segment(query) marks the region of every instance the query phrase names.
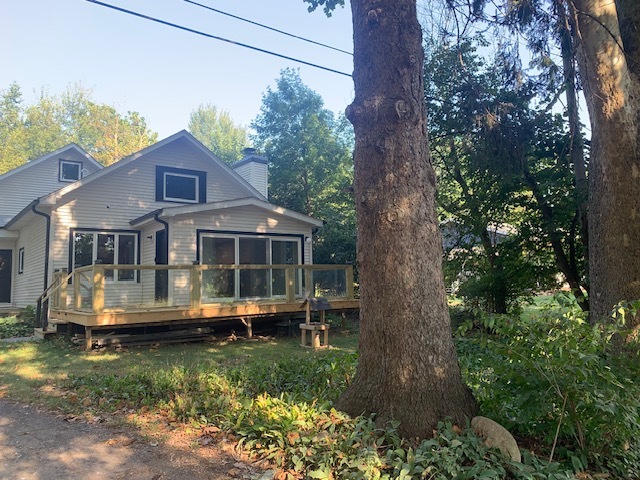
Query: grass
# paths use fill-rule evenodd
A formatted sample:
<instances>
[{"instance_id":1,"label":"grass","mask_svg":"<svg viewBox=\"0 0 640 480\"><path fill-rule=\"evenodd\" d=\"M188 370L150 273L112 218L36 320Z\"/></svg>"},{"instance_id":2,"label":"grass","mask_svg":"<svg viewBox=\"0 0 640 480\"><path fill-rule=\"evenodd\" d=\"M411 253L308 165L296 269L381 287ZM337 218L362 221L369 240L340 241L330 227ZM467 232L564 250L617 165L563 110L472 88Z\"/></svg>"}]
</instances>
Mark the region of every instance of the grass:
<instances>
[{"instance_id":1,"label":"grass","mask_svg":"<svg viewBox=\"0 0 640 480\"><path fill-rule=\"evenodd\" d=\"M63 337L38 342L0 343L0 392L10 391L12 397L20 401L44 403L50 407L67 407L59 396L47 394L43 387L62 385L69 377L81 377L91 373L103 373L126 372L136 369L155 371L170 369L175 367L222 370L241 366L253 361L272 363L284 358L303 359L332 352L354 352L357 347L357 335L330 335L332 349L316 351L300 347L298 338L272 338L257 340L220 341L215 343L209 343L155 347L133 347L120 351L105 349L84 352Z\"/></svg>"},{"instance_id":2,"label":"grass","mask_svg":"<svg viewBox=\"0 0 640 480\"><path fill-rule=\"evenodd\" d=\"M332 331L330 338L332 349L316 351L300 347L298 338L264 338L257 340L225 340L213 343L152 347L131 347L122 351L105 349L83 352L62 337L44 342L0 344L0 393L25 402L34 402L69 413L81 415L136 411L151 411L193 425L214 425L234 434L242 447L263 458L268 458L290 476L285 478L429 478L433 480L457 479L568 479L565 465L544 463L524 450L527 465L514 465L486 447L468 429L462 432L443 422L433 437L420 444L402 439L393 424L379 426L369 417L351 418L333 409L333 402L348 383L356 365L357 335ZM490 409L482 414L492 417L506 401L493 398L494 384L512 370L509 352L498 350L487 356L486 342L471 336L458 340L461 365L469 383ZM540 332L543 350L547 350L545 329ZM504 381L501 389L508 394L513 385ZM539 395L547 387L536 385L534 394ZM567 362L558 358L559 368ZM520 397L532 393L529 387ZM497 376L498 368L505 370Z\"/></svg>"}]
</instances>

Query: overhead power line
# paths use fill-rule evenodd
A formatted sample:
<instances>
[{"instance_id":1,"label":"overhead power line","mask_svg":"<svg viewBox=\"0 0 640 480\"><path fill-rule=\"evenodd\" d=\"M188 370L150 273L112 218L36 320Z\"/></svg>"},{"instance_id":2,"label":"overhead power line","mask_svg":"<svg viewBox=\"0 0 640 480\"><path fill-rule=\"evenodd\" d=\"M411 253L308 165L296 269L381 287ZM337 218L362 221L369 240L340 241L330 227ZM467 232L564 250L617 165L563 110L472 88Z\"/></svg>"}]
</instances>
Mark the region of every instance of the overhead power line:
<instances>
[{"instance_id":1,"label":"overhead power line","mask_svg":"<svg viewBox=\"0 0 640 480\"><path fill-rule=\"evenodd\" d=\"M190 0L183 0L186 2L200 7L238 20L258 26L284 35L326 48L350 55L354 54L348 51L312 40L293 34L256 22L221 10Z\"/></svg>"},{"instance_id":2,"label":"overhead power line","mask_svg":"<svg viewBox=\"0 0 640 480\"><path fill-rule=\"evenodd\" d=\"M341 75L351 77L351 75L347 73L292 57L281 54L250 45L228 39L210 34L184 26L173 23L113 5L96 0L86 0L86 1L118 11L151 21L192 33L231 44L288 60Z\"/></svg>"}]
</instances>

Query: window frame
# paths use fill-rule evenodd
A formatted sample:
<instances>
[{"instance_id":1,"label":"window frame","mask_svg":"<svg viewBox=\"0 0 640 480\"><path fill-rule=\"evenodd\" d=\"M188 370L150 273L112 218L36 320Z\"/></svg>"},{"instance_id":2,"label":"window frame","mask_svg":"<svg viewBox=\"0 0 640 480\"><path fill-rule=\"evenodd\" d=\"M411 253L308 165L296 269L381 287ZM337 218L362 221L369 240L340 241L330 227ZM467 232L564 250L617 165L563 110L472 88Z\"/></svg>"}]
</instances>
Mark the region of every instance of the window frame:
<instances>
[{"instance_id":1,"label":"window frame","mask_svg":"<svg viewBox=\"0 0 640 480\"><path fill-rule=\"evenodd\" d=\"M180 168L161 166L156 166L156 201L185 204L193 204L206 203L206 184L207 176L205 171L193 170ZM191 199L167 196L167 176L190 178L195 179L194 192L195 200Z\"/></svg>"},{"instance_id":2,"label":"window frame","mask_svg":"<svg viewBox=\"0 0 640 480\"><path fill-rule=\"evenodd\" d=\"M18 270L18 274L20 274L24 273L25 248L24 247L20 247L18 251L18 260L17 264Z\"/></svg>"},{"instance_id":3,"label":"window frame","mask_svg":"<svg viewBox=\"0 0 640 480\"><path fill-rule=\"evenodd\" d=\"M114 246L113 253L113 265L119 265L120 251L120 240L121 236L130 236L134 237L133 253L133 263L123 264L121 265L140 265L141 251L141 232L138 230L118 230L87 228L70 228L68 271L72 273L73 269L96 264L98 250L100 246L98 240L98 235L113 235ZM76 266L75 261L76 250L75 246L76 234L92 235L91 259L92 263L87 265ZM128 283L133 282L140 283L139 270L122 270L121 273L134 272L133 278L120 278L120 273L117 268L113 268L113 277L107 277L105 274L105 280L109 282L121 282Z\"/></svg>"},{"instance_id":4,"label":"window frame","mask_svg":"<svg viewBox=\"0 0 640 480\"><path fill-rule=\"evenodd\" d=\"M173 172L163 172L163 197L164 201L187 203L199 203L199 176L190 174L185 174ZM171 196L167 191L167 185L169 177L180 178L184 178L193 179L195 182L193 186L194 199L181 197L175 197Z\"/></svg>"},{"instance_id":5,"label":"window frame","mask_svg":"<svg viewBox=\"0 0 640 480\"><path fill-rule=\"evenodd\" d=\"M59 181L61 182L72 183L82 179L82 172L83 162L63 159L59 159ZM64 165L72 165L78 168L78 178L74 179L67 178L63 177Z\"/></svg>"},{"instance_id":6,"label":"window frame","mask_svg":"<svg viewBox=\"0 0 640 480\"><path fill-rule=\"evenodd\" d=\"M274 295L273 290L273 272L270 266L273 265L273 241L297 243L298 264L304 264L304 235L288 234L255 234L242 232L234 233L220 232L205 230L197 230L197 263L203 265L204 249L204 238L232 238L234 241L234 255L235 257L233 265L243 265L240 262L240 243L241 239L266 239L266 254L267 262L264 269L268 269L267 281L268 289L268 295L265 297L253 297L241 296L241 281L240 279L241 269L235 270L234 288L236 300L248 300L264 298L285 298L286 295ZM302 276L296 279L296 295L302 295ZM217 298L206 299L214 302L219 301L229 300L228 296Z\"/></svg>"}]
</instances>

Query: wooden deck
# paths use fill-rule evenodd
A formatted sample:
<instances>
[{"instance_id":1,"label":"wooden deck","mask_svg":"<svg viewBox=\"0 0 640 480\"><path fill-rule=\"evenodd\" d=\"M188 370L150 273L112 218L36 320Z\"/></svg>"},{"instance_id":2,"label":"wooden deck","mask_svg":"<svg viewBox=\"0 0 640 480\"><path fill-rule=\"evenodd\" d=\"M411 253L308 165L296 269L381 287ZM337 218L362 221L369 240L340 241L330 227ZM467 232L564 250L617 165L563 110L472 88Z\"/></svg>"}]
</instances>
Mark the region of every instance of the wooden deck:
<instances>
[{"instance_id":1,"label":"wooden deck","mask_svg":"<svg viewBox=\"0 0 640 480\"><path fill-rule=\"evenodd\" d=\"M245 325L249 336L252 332L252 320L256 318L275 317L288 317L305 314L303 303L305 298L321 296L327 298L333 311L359 309L359 300L354 297L352 265L134 265L130 266L94 265L77 269L70 274L57 271L53 283L40 299L40 303L49 302L49 322L42 327L45 331L52 324L67 323L84 327L87 348L91 348L93 331L132 327L208 324L236 320ZM254 273L261 282L262 296L258 298L241 298L241 279L247 280ZM165 272L168 284L167 297L159 300L149 282L155 282L158 271ZM221 279L227 282L224 286L229 297L217 302L207 297L211 291L219 291L215 282ZM126 282L108 281L119 277L119 272L134 270L134 281ZM252 272L242 277L241 272ZM216 278L216 272L224 274Z\"/></svg>"}]
</instances>

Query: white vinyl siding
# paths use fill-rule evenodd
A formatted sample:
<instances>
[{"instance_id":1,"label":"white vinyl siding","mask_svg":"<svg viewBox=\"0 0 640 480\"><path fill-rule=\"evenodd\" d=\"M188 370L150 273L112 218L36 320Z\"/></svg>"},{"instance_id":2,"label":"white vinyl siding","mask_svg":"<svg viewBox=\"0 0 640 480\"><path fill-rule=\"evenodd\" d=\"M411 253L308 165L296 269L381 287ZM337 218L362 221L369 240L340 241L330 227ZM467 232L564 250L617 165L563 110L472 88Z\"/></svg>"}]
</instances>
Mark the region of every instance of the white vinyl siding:
<instances>
[{"instance_id":1,"label":"white vinyl siding","mask_svg":"<svg viewBox=\"0 0 640 480\"><path fill-rule=\"evenodd\" d=\"M37 217L20 231L20 237L17 242L15 250L14 270L17 274L18 268L18 261L17 255L20 248L24 248L24 270L22 274L14 275L13 280L13 301L17 307L24 307L30 305L35 305L37 299L42 293L44 289L44 281L46 234L46 219L42 217Z\"/></svg>"},{"instance_id":2,"label":"white vinyl siding","mask_svg":"<svg viewBox=\"0 0 640 480\"><path fill-rule=\"evenodd\" d=\"M13 216L20 212L31 202L37 198L55 191L69 185L69 182L59 182L59 164L60 158L83 163L83 169L87 169L92 174L99 169L75 150L67 150L61 155L49 158L0 180L0 216Z\"/></svg>"},{"instance_id":3,"label":"white vinyl siding","mask_svg":"<svg viewBox=\"0 0 640 480\"><path fill-rule=\"evenodd\" d=\"M54 209L52 216L53 234L51 240L53 264L54 269L68 268L70 229L132 230L130 221L151 211L168 206L167 202L156 202L155 179L156 164L207 172L207 201L212 202L251 196L249 190L230 174L213 163L189 142L180 140L152 152L131 163L89 183L66 195L63 202ZM131 302L142 303L153 298L155 285L152 279L145 275L140 283L126 282L127 285L110 285L105 303L107 307L116 300L116 296L126 296ZM141 234L141 259L143 264L154 264L155 252L155 231L164 228L160 223L152 222ZM169 244L175 249L173 234L170 228ZM176 254L170 253L169 263L176 264ZM170 286L174 280L180 284L181 278L169 279ZM185 302L183 298L174 298L174 302ZM147 241L147 236L153 236L152 241Z\"/></svg>"},{"instance_id":4,"label":"white vinyl siding","mask_svg":"<svg viewBox=\"0 0 640 480\"><path fill-rule=\"evenodd\" d=\"M173 264L188 264L196 260L196 230L207 230L219 232L240 232L249 233L285 235L311 237L311 228L308 224L252 206L244 206L214 212L191 214L186 218L176 218L172 223L172 247L169 262ZM303 261L306 265L312 263L311 243L303 242L304 257Z\"/></svg>"},{"instance_id":5,"label":"white vinyl siding","mask_svg":"<svg viewBox=\"0 0 640 480\"><path fill-rule=\"evenodd\" d=\"M215 164L190 142L186 140L177 140L134 161L66 195L63 203L56 208L51 218L55 227L52 241L54 268L68 268L69 228L89 228L111 230L131 229L129 221L157 209L176 205L156 201L155 183L156 165L162 165L193 170L205 171L207 175L207 202L215 202L252 196L250 192L238 179ZM268 221L263 219L261 225L251 224L255 216L239 223L244 229L269 228ZM169 263L178 263L174 254L169 259ZM292 228L299 232L299 224ZM157 224L157 229L162 228L162 224Z\"/></svg>"},{"instance_id":6,"label":"white vinyl siding","mask_svg":"<svg viewBox=\"0 0 640 480\"><path fill-rule=\"evenodd\" d=\"M162 225L154 222L143 229L141 233L141 246L140 250L141 264L146 265L155 265L156 231L163 229ZM140 272L140 278L142 290L143 303L152 304L155 297L155 271L144 270Z\"/></svg>"},{"instance_id":7,"label":"white vinyl siding","mask_svg":"<svg viewBox=\"0 0 640 480\"><path fill-rule=\"evenodd\" d=\"M284 235L289 235L300 238L304 256L303 262L307 264L312 263L311 244L304 242L304 237L311 237L311 228L308 224L252 206L246 206L222 210L215 212L190 214L185 218L176 217L170 224L170 243L171 247L169 260L169 264L191 264L196 261L197 237L197 230L208 230L224 235L224 232L242 232L246 234L264 234L265 238L272 234L276 234L274 238ZM188 281L188 272L175 271L170 274L170 296L173 304L188 304L189 300Z\"/></svg>"},{"instance_id":8,"label":"white vinyl siding","mask_svg":"<svg viewBox=\"0 0 640 480\"><path fill-rule=\"evenodd\" d=\"M268 195L268 165L260 162L248 162L233 168L236 172L266 198Z\"/></svg>"}]
</instances>

